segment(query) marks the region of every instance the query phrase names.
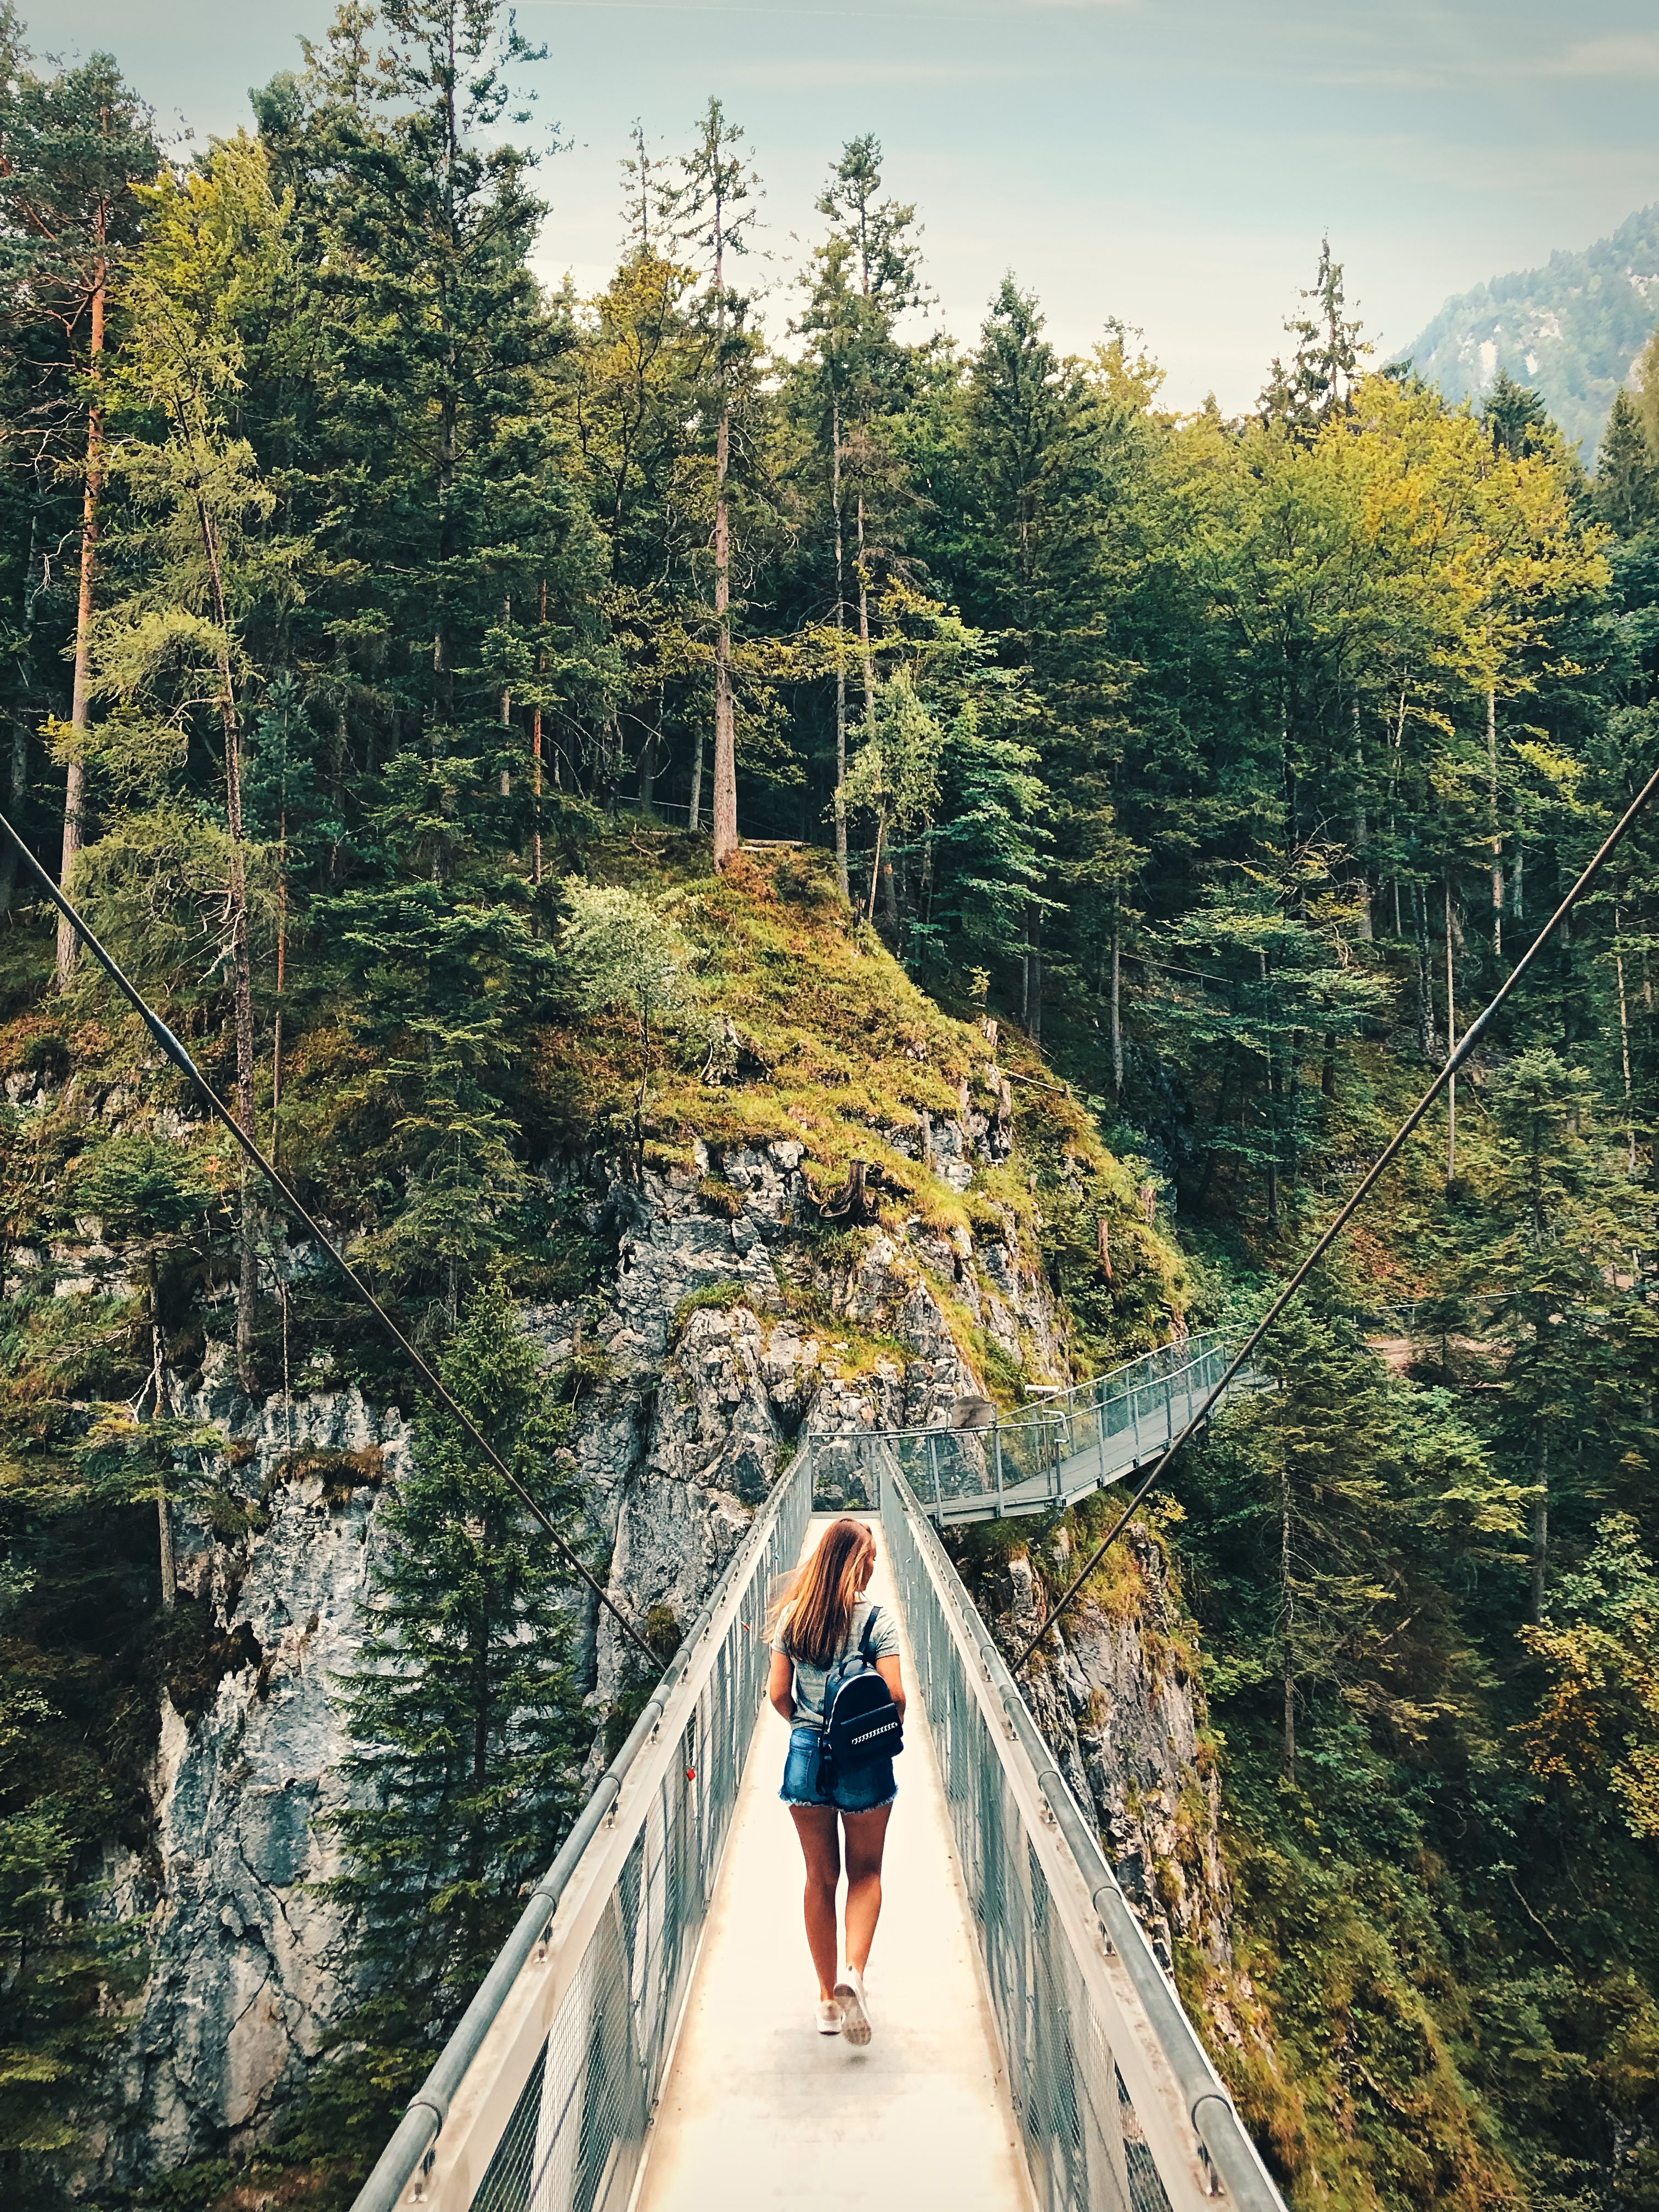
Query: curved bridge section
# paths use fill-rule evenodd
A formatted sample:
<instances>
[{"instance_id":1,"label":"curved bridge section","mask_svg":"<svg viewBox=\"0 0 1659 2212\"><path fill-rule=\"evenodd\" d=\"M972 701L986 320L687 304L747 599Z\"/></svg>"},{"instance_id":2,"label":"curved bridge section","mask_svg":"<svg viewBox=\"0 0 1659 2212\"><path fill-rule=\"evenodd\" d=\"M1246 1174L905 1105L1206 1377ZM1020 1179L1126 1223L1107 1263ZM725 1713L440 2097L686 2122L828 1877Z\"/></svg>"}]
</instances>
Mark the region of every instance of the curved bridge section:
<instances>
[{"instance_id":1,"label":"curved bridge section","mask_svg":"<svg viewBox=\"0 0 1659 2212\"><path fill-rule=\"evenodd\" d=\"M1228 1340L1218 1331L1161 1348L1088 1383L1044 1395L1039 1405L975 1425L955 1429L946 1425L879 1433L823 1435L809 1437L817 1496L823 1502L873 1510L877 1500L876 1462L890 1459L903 1474L920 1510L940 1527L1056 1510L1122 1480L1154 1462L1200 1407L1224 1370L1229 1358ZM1262 1384L1247 1371L1230 1383L1227 1398Z\"/></svg>"},{"instance_id":2,"label":"curved bridge section","mask_svg":"<svg viewBox=\"0 0 1659 2212\"><path fill-rule=\"evenodd\" d=\"M946 2203L972 2212L1194 2212L1220 2201L1254 2212L1285 2212L1282 2202L1000 1654L943 1549L935 1523L984 1511L1035 1511L1132 1470L1172 1431L1220 1348L1187 1346L1169 1355L1164 1406L1149 1407L1147 1361L1022 1424L884 1437L805 1441L778 1481L745 1542L571 1833L357 2199L355 2212L706 2212L710 2202L814 2212L879 2174L919 2206ZM782 1727L766 1705L763 1617L772 1584L815 1542L814 1504L842 1510L854 1475L879 1541L878 1595L900 1613L912 1696L890 1857L890 1899L870 1976L878 2039L866 2053L812 2035L794 1840L775 1800ZM960 1454L949 1493L939 1448Z\"/></svg>"}]
</instances>

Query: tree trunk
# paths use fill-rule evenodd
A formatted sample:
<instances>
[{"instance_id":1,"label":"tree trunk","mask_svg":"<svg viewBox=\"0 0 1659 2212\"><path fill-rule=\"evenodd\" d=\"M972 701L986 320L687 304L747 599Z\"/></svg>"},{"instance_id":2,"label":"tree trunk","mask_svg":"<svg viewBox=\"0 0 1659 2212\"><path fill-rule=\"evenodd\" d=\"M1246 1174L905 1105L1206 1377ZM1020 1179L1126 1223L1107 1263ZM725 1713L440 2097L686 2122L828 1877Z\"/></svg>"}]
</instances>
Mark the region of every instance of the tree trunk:
<instances>
[{"instance_id":1,"label":"tree trunk","mask_svg":"<svg viewBox=\"0 0 1659 2212\"><path fill-rule=\"evenodd\" d=\"M228 605L217 534L204 499L198 489L197 500L198 522L209 568L219 642L220 707L224 747L228 817L232 852L228 890L231 908L234 1021L237 1064L239 1120L246 1134L257 1144L256 1079L240 755L240 728L229 653ZM250 1396L256 1387L252 1355L257 1287L256 1210L246 1162L241 1173L240 1231L241 1248L237 1318L237 1360L240 1387Z\"/></svg>"},{"instance_id":2,"label":"tree trunk","mask_svg":"<svg viewBox=\"0 0 1659 2212\"><path fill-rule=\"evenodd\" d=\"M1616 905L1614 910L1615 941L1615 965L1620 1023L1623 1085L1626 1110L1628 1167L1633 1176L1637 1170L1638 1160L1632 1105L1632 1079L1629 1022L1625 969L1621 937L1621 913Z\"/></svg>"},{"instance_id":3,"label":"tree trunk","mask_svg":"<svg viewBox=\"0 0 1659 2212\"><path fill-rule=\"evenodd\" d=\"M171 1613L176 1603L176 1565L170 1522L169 1502L164 1478L158 1474L156 1494L161 1586L162 1611ZM153 1252L149 1262L149 1280L155 1417L159 1421L167 1418L170 1411L165 1375L165 1348L159 1320L158 1269Z\"/></svg>"},{"instance_id":4,"label":"tree trunk","mask_svg":"<svg viewBox=\"0 0 1659 2212\"><path fill-rule=\"evenodd\" d=\"M716 188L714 236L719 368L722 389L722 408L717 434L715 478L715 546L714 550L715 673L714 745L712 823L714 867L722 871L737 852L734 739L730 661L730 580L729 512L726 491L730 449L730 410L725 397L726 363L725 347L726 313L723 272L724 235L723 207Z\"/></svg>"},{"instance_id":5,"label":"tree trunk","mask_svg":"<svg viewBox=\"0 0 1659 2212\"><path fill-rule=\"evenodd\" d=\"M832 400L832 492L837 641L836 714L836 757L835 845L838 887L844 901L850 900L846 814L841 794L847 774L847 694L845 659L841 649L844 643L845 616L843 532L841 494L842 447L838 395Z\"/></svg>"},{"instance_id":6,"label":"tree trunk","mask_svg":"<svg viewBox=\"0 0 1659 2212\"><path fill-rule=\"evenodd\" d=\"M729 457L729 416L723 413L717 435L715 537L715 701L714 781L712 818L714 867L723 869L737 852L734 734L730 658L729 592L729 513L725 490Z\"/></svg>"},{"instance_id":7,"label":"tree trunk","mask_svg":"<svg viewBox=\"0 0 1659 2212\"><path fill-rule=\"evenodd\" d=\"M1281 1469L1281 1595L1285 1610L1283 1697L1284 1764L1285 1778L1294 1786L1296 1779L1294 1601L1291 1582L1291 1515L1288 1468Z\"/></svg>"},{"instance_id":8,"label":"tree trunk","mask_svg":"<svg viewBox=\"0 0 1659 2212\"><path fill-rule=\"evenodd\" d=\"M865 510L861 489L858 495L856 510L860 626L866 736L874 725L874 676L869 621L868 579L865 559Z\"/></svg>"},{"instance_id":9,"label":"tree trunk","mask_svg":"<svg viewBox=\"0 0 1659 2212\"><path fill-rule=\"evenodd\" d=\"M1445 965L1447 1008L1447 1054L1449 1060L1455 1050L1456 1041L1452 911L1449 872L1444 878ZM1456 1149L1456 1077L1449 1077L1447 1087L1448 1116L1448 1143L1446 1184L1449 1190L1455 1178Z\"/></svg>"},{"instance_id":10,"label":"tree trunk","mask_svg":"<svg viewBox=\"0 0 1659 2212\"><path fill-rule=\"evenodd\" d=\"M449 565L453 552L453 489L459 457L459 400L456 387L459 366L456 350L452 342L447 362L449 374L441 406L439 461L439 556L441 563L438 622L434 641L436 718L447 727L454 720L454 673L447 600Z\"/></svg>"},{"instance_id":11,"label":"tree trunk","mask_svg":"<svg viewBox=\"0 0 1659 2212\"><path fill-rule=\"evenodd\" d=\"M1532 1547L1528 1618L1535 1625L1542 1620L1545 1599L1548 1548L1547 1427L1541 1419L1535 1422L1535 1479L1538 1493L1534 1504L1532 1523Z\"/></svg>"},{"instance_id":12,"label":"tree trunk","mask_svg":"<svg viewBox=\"0 0 1659 2212\"><path fill-rule=\"evenodd\" d=\"M87 730L89 703L89 652L103 471L104 411L99 398L104 339L107 264L101 253L95 265L90 306L89 375L94 394L88 410L71 710L70 721L78 739L67 773L59 885L67 890L73 863L84 842L85 769L79 754ZM75 969L77 941L69 919L60 916L57 933L56 977L58 989L67 989ZM102 246L105 219L101 208L97 216L97 235Z\"/></svg>"},{"instance_id":13,"label":"tree trunk","mask_svg":"<svg viewBox=\"0 0 1659 2212\"><path fill-rule=\"evenodd\" d=\"M1486 695L1486 719L1492 860L1491 874L1492 915L1492 944L1495 957L1501 961L1503 951L1504 877L1501 835L1498 818L1498 792L1495 690L1489 684Z\"/></svg>"},{"instance_id":14,"label":"tree trunk","mask_svg":"<svg viewBox=\"0 0 1659 2212\"><path fill-rule=\"evenodd\" d=\"M884 813L878 816L878 834L868 888L866 920L872 921L881 867L881 859L885 824Z\"/></svg>"},{"instance_id":15,"label":"tree trunk","mask_svg":"<svg viewBox=\"0 0 1659 2212\"><path fill-rule=\"evenodd\" d=\"M288 886L286 869L286 817L284 810L279 823L278 907L276 969L271 1099L272 1115L270 1152L273 1164L279 1160L280 1131L279 1111L281 1099L283 996L285 986L286 923L288 907Z\"/></svg>"},{"instance_id":16,"label":"tree trunk","mask_svg":"<svg viewBox=\"0 0 1659 2212\"><path fill-rule=\"evenodd\" d=\"M1368 827L1364 796L1364 756L1359 702L1357 692L1352 702L1352 715L1356 772L1355 835L1360 905L1359 926L1361 937L1368 942L1373 939L1372 903L1367 863Z\"/></svg>"},{"instance_id":17,"label":"tree trunk","mask_svg":"<svg viewBox=\"0 0 1659 2212\"><path fill-rule=\"evenodd\" d=\"M544 736L543 732L543 708L538 702L533 711L532 734L532 788L533 807L532 855L532 884L538 888L543 879L543 855L541 816ZM540 580L538 617L542 636L538 638L537 667L538 676L545 669L544 634L547 617L548 586L544 577Z\"/></svg>"},{"instance_id":18,"label":"tree trunk","mask_svg":"<svg viewBox=\"0 0 1659 2212\"><path fill-rule=\"evenodd\" d=\"M1268 1105L1267 1228L1276 1237L1279 1228L1279 1079L1276 1057L1272 1046L1270 1032L1265 1052ZM1268 994L1268 970L1266 953L1258 951L1259 971L1265 1006Z\"/></svg>"},{"instance_id":19,"label":"tree trunk","mask_svg":"<svg viewBox=\"0 0 1659 2212\"><path fill-rule=\"evenodd\" d=\"M1111 934L1110 1009L1110 1042L1115 1097L1121 1097L1123 1087L1124 1061L1121 1016L1121 927L1115 922Z\"/></svg>"},{"instance_id":20,"label":"tree trunk","mask_svg":"<svg viewBox=\"0 0 1659 2212\"><path fill-rule=\"evenodd\" d=\"M696 834L701 827L702 794L704 758L704 733L700 721L694 733L689 812L689 829Z\"/></svg>"},{"instance_id":21,"label":"tree trunk","mask_svg":"<svg viewBox=\"0 0 1659 2212\"><path fill-rule=\"evenodd\" d=\"M28 748L27 723L20 710L13 718L9 808L12 823L21 829L22 811L27 792ZM0 917L9 912L16 893L17 848L7 839L5 854L0 859Z\"/></svg>"},{"instance_id":22,"label":"tree trunk","mask_svg":"<svg viewBox=\"0 0 1659 2212\"><path fill-rule=\"evenodd\" d=\"M1418 1046L1420 1056L1426 1061L1433 1055L1432 1012L1424 898L1421 885L1413 884L1412 893L1413 930L1416 949L1416 1005Z\"/></svg>"},{"instance_id":23,"label":"tree trunk","mask_svg":"<svg viewBox=\"0 0 1659 2212\"><path fill-rule=\"evenodd\" d=\"M1026 1025L1028 1034L1034 1044L1041 1045L1042 1030L1042 908L1038 905L1031 911L1028 925L1028 973L1026 999Z\"/></svg>"}]
</instances>

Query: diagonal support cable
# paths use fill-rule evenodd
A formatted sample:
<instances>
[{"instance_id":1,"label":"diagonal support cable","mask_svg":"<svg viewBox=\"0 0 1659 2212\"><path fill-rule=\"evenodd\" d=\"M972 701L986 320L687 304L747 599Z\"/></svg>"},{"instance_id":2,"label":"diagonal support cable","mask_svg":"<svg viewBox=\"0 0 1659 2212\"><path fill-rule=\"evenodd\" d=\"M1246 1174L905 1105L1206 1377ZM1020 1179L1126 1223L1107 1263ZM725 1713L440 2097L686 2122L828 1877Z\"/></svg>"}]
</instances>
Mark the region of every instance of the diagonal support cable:
<instances>
[{"instance_id":1,"label":"diagonal support cable","mask_svg":"<svg viewBox=\"0 0 1659 2212\"><path fill-rule=\"evenodd\" d=\"M147 1027L169 1060L191 1083L288 1209L309 1231L406 1357L428 1394L454 1419L466 1438L503 1480L547 1535L560 1558L585 1583L629 1642L659 1674L660 1662L643 1636L618 1608L525 1486L483 1435L362 1279L202 1073L185 1048L151 1007L3 813L0 823L34 878Z\"/></svg>"},{"instance_id":2,"label":"diagonal support cable","mask_svg":"<svg viewBox=\"0 0 1659 2212\"><path fill-rule=\"evenodd\" d=\"M1603 866L1659 790L1659 769L1656 769L1495 996L1470 1027L1420 1099L1243 1344L1203 1402L1167 1447L1133 1494L1121 1516L1050 1610L1013 1663L1015 1673L1023 1668L1129 1522L1131 1517L1186 1443L1206 1421L1231 1382L1291 1302L1317 1263L1328 1251L1426 1115L1437 1097L1473 1052L1499 1010L1515 993L1558 929L1601 872Z\"/></svg>"}]
</instances>

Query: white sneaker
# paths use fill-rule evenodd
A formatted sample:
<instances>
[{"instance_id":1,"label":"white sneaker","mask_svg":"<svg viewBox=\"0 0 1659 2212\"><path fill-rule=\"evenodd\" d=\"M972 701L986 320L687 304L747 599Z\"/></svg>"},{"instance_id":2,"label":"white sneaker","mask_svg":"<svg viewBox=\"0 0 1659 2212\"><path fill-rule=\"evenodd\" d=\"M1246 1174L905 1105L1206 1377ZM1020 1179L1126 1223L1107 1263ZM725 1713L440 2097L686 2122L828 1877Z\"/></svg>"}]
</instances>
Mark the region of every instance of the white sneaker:
<instances>
[{"instance_id":1,"label":"white sneaker","mask_svg":"<svg viewBox=\"0 0 1659 2212\"><path fill-rule=\"evenodd\" d=\"M862 1976L859 1971L848 1966L836 1987L835 1996L839 2002L842 2033L850 2045L866 2046L872 2039L872 2028L866 2004Z\"/></svg>"},{"instance_id":2,"label":"white sneaker","mask_svg":"<svg viewBox=\"0 0 1659 2212\"><path fill-rule=\"evenodd\" d=\"M817 2032L824 2036L842 2033L843 2025L842 2004L837 1995L827 2000L818 2000L817 2009Z\"/></svg>"}]
</instances>

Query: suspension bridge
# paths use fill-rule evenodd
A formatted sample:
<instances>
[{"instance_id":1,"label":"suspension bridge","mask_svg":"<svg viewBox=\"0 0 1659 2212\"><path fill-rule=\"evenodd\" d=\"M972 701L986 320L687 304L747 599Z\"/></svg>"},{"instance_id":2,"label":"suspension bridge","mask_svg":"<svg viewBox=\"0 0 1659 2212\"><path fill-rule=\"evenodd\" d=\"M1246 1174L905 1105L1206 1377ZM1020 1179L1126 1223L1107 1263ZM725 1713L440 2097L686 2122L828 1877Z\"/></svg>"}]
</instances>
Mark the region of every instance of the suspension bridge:
<instances>
[{"instance_id":1,"label":"suspension bridge","mask_svg":"<svg viewBox=\"0 0 1659 2212\"><path fill-rule=\"evenodd\" d=\"M1225 1348L1213 1337L1170 1346L1020 1416L974 1429L806 1437L570 1834L357 2198L353 2212L701 2212L705 2206L842 2208L851 2188L896 2191L916 2212L1194 2212L1200 2203L1283 2212L1282 2201L1118 1884L1090 1815L1079 1805L939 1540L941 1524L1048 1510L1130 1474L1161 1451L1225 1366ZM877 2035L865 2050L813 2033L796 1843L777 1798L785 1731L764 1698L770 1656L760 1629L772 1587L815 1543L826 1510L867 1513L879 1547L874 1595L899 1616L910 1705L885 1875L887 1898L868 1978Z\"/></svg>"}]
</instances>

